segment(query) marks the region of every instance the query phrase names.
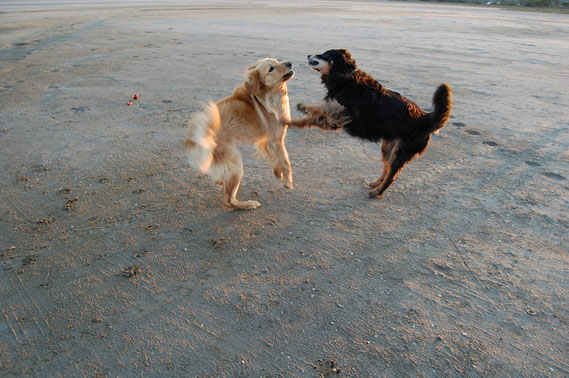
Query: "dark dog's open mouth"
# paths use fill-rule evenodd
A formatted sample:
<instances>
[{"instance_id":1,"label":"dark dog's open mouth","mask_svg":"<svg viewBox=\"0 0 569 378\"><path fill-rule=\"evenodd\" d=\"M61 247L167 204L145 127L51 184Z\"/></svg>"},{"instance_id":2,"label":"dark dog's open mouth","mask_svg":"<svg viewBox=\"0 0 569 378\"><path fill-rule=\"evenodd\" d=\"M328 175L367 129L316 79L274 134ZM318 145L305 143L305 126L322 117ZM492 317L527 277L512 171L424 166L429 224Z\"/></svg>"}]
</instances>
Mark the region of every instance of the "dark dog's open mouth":
<instances>
[{"instance_id":1,"label":"dark dog's open mouth","mask_svg":"<svg viewBox=\"0 0 569 378\"><path fill-rule=\"evenodd\" d=\"M321 72L321 70L323 67L323 62L317 56L309 55L308 58L308 64L311 69L317 71L317 72Z\"/></svg>"},{"instance_id":2,"label":"dark dog's open mouth","mask_svg":"<svg viewBox=\"0 0 569 378\"><path fill-rule=\"evenodd\" d=\"M282 77L284 81L288 80L293 77L294 73L292 70L290 71Z\"/></svg>"}]
</instances>

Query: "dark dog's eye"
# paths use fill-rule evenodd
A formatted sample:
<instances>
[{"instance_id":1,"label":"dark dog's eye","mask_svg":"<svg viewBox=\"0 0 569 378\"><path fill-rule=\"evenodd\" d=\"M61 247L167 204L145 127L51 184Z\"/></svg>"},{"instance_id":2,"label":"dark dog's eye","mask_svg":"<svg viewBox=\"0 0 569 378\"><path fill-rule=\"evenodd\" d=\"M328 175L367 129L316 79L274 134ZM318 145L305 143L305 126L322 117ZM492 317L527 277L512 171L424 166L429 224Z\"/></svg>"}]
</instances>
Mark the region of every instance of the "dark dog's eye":
<instances>
[{"instance_id":1,"label":"dark dog's eye","mask_svg":"<svg viewBox=\"0 0 569 378\"><path fill-rule=\"evenodd\" d=\"M272 72L274 70L274 66L272 66L270 67L268 72Z\"/></svg>"}]
</instances>

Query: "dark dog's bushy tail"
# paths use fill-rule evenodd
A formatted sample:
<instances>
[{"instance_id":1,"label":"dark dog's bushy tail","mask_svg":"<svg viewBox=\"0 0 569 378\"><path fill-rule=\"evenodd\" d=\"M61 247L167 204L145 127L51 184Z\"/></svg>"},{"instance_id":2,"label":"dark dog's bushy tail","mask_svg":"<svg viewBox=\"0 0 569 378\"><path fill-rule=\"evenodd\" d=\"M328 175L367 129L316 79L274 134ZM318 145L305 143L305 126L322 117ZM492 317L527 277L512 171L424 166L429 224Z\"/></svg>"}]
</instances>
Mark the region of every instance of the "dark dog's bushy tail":
<instances>
[{"instance_id":1,"label":"dark dog's bushy tail","mask_svg":"<svg viewBox=\"0 0 569 378\"><path fill-rule=\"evenodd\" d=\"M443 84L438 87L433 96L433 103L434 111L429 114L430 125L428 133L438 133L438 131L444 127L446 123L449 119L451 114L453 102L452 94L452 90L450 86L446 84Z\"/></svg>"}]
</instances>

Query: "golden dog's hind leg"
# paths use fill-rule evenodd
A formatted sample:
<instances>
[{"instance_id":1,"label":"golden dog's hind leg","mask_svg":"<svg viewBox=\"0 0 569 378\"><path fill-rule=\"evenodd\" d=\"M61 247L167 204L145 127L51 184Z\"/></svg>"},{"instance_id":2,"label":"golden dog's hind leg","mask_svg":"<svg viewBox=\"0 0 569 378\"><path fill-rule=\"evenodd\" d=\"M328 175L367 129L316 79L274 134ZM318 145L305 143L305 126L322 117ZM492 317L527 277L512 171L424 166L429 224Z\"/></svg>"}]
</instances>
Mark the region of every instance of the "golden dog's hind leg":
<instances>
[{"instance_id":1,"label":"golden dog's hind leg","mask_svg":"<svg viewBox=\"0 0 569 378\"><path fill-rule=\"evenodd\" d=\"M251 210L256 208L260 206L260 202L254 200L240 201L236 199L236 195L240 185L242 174L240 175L235 174L231 176L225 183L224 198L224 205L231 210Z\"/></svg>"},{"instance_id":2,"label":"golden dog's hind leg","mask_svg":"<svg viewBox=\"0 0 569 378\"><path fill-rule=\"evenodd\" d=\"M222 182L224 186L224 197L223 202L226 207L231 210L244 209L254 209L260 206L259 202L254 200L246 201L239 201L236 197L243 174L243 164L240 151L234 146L226 146L218 145L213 154L213 163L207 173L217 182Z\"/></svg>"}]
</instances>

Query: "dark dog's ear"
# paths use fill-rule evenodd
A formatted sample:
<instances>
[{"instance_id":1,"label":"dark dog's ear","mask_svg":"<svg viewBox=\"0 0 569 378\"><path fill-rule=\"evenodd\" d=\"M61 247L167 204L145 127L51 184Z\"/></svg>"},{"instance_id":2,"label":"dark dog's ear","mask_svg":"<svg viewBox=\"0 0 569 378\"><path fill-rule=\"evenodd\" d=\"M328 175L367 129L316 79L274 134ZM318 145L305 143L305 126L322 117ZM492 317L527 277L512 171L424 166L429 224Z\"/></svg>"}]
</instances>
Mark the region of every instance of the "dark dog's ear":
<instances>
[{"instance_id":1,"label":"dark dog's ear","mask_svg":"<svg viewBox=\"0 0 569 378\"><path fill-rule=\"evenodd\" d=\"M332 58L331 63L333 71L344 73L348 73L354 71L357 67L356 63L351 54L348 50L342 49L338 49L340 50L336 50L336 54Z\"/></svg>"},{"instance_id":2,"label":"dark dog's ear","mask_svg":"<svg viewBox=\"0 0 569 378\"><path fill-rule=\"evenodd\" d=\"M346 61L347 62L353 62L355 65L355 62L352 57L351 53L347 50L345 49L341 49L340 51L342 55Z\"/></svg>"},{"instance_id":3,"label":"dark dog's ear","mask_svg":"<svg viewBox=\"0 0 569 378\"><path fill-rule=\"evenodd\" d=\"M265 87L260 78L260 75L258 70L257 70L255 65L248 67L248 76L246 81L245 84L248 89L255 94L262 94Z\"/></svg>"}]
</instances>

